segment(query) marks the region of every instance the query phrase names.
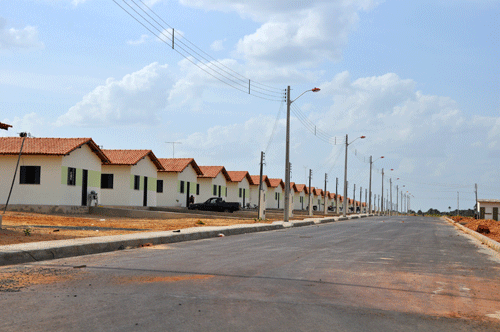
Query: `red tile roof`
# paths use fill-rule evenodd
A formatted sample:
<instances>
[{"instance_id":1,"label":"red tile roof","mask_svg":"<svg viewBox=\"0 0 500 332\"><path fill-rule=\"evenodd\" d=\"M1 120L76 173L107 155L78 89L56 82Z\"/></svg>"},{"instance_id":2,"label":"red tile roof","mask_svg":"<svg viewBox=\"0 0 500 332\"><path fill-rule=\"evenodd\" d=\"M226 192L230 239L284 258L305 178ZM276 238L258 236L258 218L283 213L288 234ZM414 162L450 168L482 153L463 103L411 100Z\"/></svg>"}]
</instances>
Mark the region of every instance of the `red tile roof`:
<instances>
[{"instance_id":1,"label":"red tile roof","mask_svg":"<svg viewBox=\"0 0 500 332\"><path fill-rule=\"evenodd\" d=\"M136 165L138 162L148 156L153 163L154 163L158 170L164 170L164 169L160 162L156 157L152 151L153 150L111 150L107 149L103 150L105 154L109 159L111 165Z\"/></svg>"},{"instance_id":2,"label":"red tile roof","mask_svg":"<svg viewBox=\"0 0 500 332\"><path fill-rule=\"evenodd\" d=\"M252 178L250 175L247 171L227 171L228 174L231 182L239 182L243 181L244 178L247 178L247 181L250 183L248 184L253 184Z\"/></svg>"},{"instance_id":3,"label":"red tile roof","mask_svg":"<svg viewBox=\"0 0 500 332\"><path fill-rule=\"evenodd\" d=\"M191 165L197 174L197 175L201 175L203 174L201 170L194 160L194 158L160 158L158 159L162 165L164 169L165 170L160 172L182 172L187 166L191 164Z\"/></svg>"},{"instance_id":4,"label":"red tile roof","mask_svg":"<svg viewBox=\"0 0 500 332\"><path fill-rule=\"evenodd\" d=\"M213 178L217 177L218 174L222 172L224 177L226 178L226 181L230 181L230 178L224 166L199 166L199 167L203 174L202 175L198 175L198 177L203 178Z\"/></svg>"},{"instance_id":5,"label":"red tile roof","mask_svg":"<svg viewBox=\"0 0 500 332\"><path fill-rule=\"evenodd\" d=\"M251 175L251 180L252 178L253 185L259 185L260 183L260 175ZM267 176L268 175L263 175L263 180L265 184L266 182L267 187L270 187L271 185Z\"/></svg>"},{"instance_id":6,"label":"red tile roof","mask_svg":"<svg viewBox=\"0 0 500 332\"><path fill-rule=\"evenodd\" d=\"M107 163L110 161L107 157L95 142L90 138L33 138L27 137L24 142L22 154L27 155L58 155L60 156L67 155L76 149L86 144L87 144L94 153L101 159L103 163ZM23 138L21 137L0 137L0 155L15 155L19 154Z\"/></svg>"},{"instance_id":7,"label":"red tile roof","mask_svg":"<svg viewBox=\"0 0 500 332\"><path fill-rule=\"evenodd\" d=\"M0 122L0 129L8 130L9 127L12 127L12 125L7 124Z\"/></svg>"},{"instance_id":8,"label":"red tile roof","mask_svg":"<svg viewBox=\"0 0 500 332\"><path fill-rule=\"evenodd\" d=\"M283 190L285 187L285 185L282 179L278 178L269 178L270 186L270 187L277 188L280 184Z\"/></svg>"},{"instance_id":9,"label":"red tile roof","mask_svg":"<svg viewBox=\"0 0 500 332\"><path fill-rule=\"evenodd\" d=\"M304 191L306 186L304 185L306 184L295 184L296 192L300 192Z\"/></svg>"}]
</instances>

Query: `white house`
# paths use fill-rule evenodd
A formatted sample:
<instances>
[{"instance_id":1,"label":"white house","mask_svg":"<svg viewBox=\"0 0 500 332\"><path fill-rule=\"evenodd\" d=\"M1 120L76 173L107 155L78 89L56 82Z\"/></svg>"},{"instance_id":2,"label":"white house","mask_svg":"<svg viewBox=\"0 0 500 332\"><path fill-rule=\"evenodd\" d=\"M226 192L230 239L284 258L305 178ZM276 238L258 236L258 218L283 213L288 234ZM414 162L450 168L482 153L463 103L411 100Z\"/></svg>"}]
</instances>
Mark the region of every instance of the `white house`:
<instances>
[{"instance_id":1,"label":"white house","mask_svg":"<svg viewBox=\"0 0 500 332\"><path fill-rule=\"evenodd\" d=\"M251 179L253 184L250 185L250 201L251 205L258 205L259 203L259 193L260 175L251 175ZM263 201L267 203L268 197L268 189L270 186L269 178L265 175L263 175L262 187L263 195Z\"/></svg>"},{"instance_id":2,"label":"white house","mask_svg":"<svg viewBox=\"0 0 500 332\"><path fill-rule=\"evenodd\" d=\"M303 184L294 184L294 196L293 194L294 208L296 210L305 210L307 206L307 198L305 192L305 187L307 187Z\"/></svg>"},{"instance_id":3,"label":"white house","mask_svg":"<svg viewBox=\"0 0 500 332\"><path fill-rule=\"evenodd\" d=\"M191 195L195 197L195 202L199 201L200 191L200 185L198 182L198 176L204 175L201 170L193 158L158 158L164 170L158 170L157 191L157 206L180 206L185 207L189 205L189 199Z\"/></svg>"},{"instance_id":4,"label":"white house","mask_svg":"<svg viewBox=\"0 0 500 332\"><path fill-rule=\"evenodd\" d=\"M499 221L498 214L498 213L500 206L500 200L490 199L479 199L477 202L477 209L479 216L480 219L492 219L498 221Z\"/></svg>"},{"instance_id":5,"label":"white house","mask_svg":"<svg viewBox=\"0 0 500 332\"><path fill-rule=\"evenodd\" d=\"M156 194L157 188L157 172L163 169L162 165L151 150L103 150L110 162L102 165L101 184L101 195L100 204L104 205L123 206L157 206Z\"/></svg>"},{"instance_id":6,"label":"white house","mask_svg":"<svg viewBox=\"0 0 500 332\"><path fill-rule=\"evenodd\" d=\"M89 205L88 194L94 190L99 196L101 183L101 165L109 163L109 159L91 138L44 138L0 137L0 204L5 204L7 200L15 172L16 177L9 204L36 205L58 205L85 206ZM16 173L16 167L21 145L23 145L19 166Z\"/></svg>"},{"instance_id":7,"label":"white house","mask_svg":"<svg viewBox=\"0 0 500 332\"><path fill-rule=\"evenodd\" d=\"M198 176L198 181L200 190L199 193L199 202L203 202L212 197L220 197L226 200L228 195L227 188L227 183L231 180L224 166L199 166L199 167L203 174Z\"/></svg>"},{"instance_id":8,"label":"white house","mask_svg":"<svg viewBox=\"0 0 500 332\"><path fill-rule=\"evenodd\" d=\"M282 179L276 178L269 178L270 184L268 188L268 198L266 202L266 208L269 209L269 208L282 209L284 208L284 187L285 185Z\"/></svg>"},{"instance_id":9,"label":"white house","mask_svg":"<svg viewBox=\"0 0 500 332\"><path fill-rule=\"evenodd\" d=\"M231 202L239 202L242 207L244 207L248 204L250 204L250 185L253 185L252 179L250 175L247 171L227 171L229 176L230 180L227 184L228 192L227 200Z\"/></svg>"}]
</instances>

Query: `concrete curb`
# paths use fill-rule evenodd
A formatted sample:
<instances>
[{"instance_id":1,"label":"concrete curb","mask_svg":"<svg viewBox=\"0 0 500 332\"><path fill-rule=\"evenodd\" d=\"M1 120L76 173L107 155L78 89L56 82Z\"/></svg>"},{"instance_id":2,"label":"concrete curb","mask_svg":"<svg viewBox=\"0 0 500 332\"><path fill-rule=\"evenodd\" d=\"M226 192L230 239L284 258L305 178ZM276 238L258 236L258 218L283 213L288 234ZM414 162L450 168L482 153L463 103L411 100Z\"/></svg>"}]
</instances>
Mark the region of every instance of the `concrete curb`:
<instances>
[{"instance_id":1,"label":"concrete curb","mask_svg":"<svg viewBox=\"0 0 500 332\"><path fill-rule=\"evenodd\" d=\"M500 253L500 243L470 229L446 217L444 217L445 220L450 223L457 228L470 235L471 235L477 239L482 243L486 245L492 249L495 250Z\"/></svg>"},{"instance_id":2,"label":"concrete curb","mask_svg":"<svg viewBox=\"0 0 500 332\"><path fill-rule=\"evenodd\" d=\"M267 231L296 227L310 226L325 223L358 218L358 216L351 216L347 217L313 218L290 222L276 221L271 224L249 224L215 227L196 227L183 229L178 232L169 231L157 232L145 232L132 234L75 239L38 242L0 246L0 266L34 262L115 251L127 248L134 248L147 243L155 245L196 240L225 236Z\"/></svg>"}]
</instances>

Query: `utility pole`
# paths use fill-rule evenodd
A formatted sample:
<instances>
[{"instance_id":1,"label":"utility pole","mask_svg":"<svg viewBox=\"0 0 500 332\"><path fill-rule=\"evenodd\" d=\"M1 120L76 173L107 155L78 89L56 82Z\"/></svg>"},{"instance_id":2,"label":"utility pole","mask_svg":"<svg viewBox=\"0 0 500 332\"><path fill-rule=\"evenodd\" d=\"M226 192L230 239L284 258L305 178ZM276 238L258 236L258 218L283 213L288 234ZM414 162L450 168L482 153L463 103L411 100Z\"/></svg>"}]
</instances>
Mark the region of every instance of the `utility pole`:
<instances>
[{"instance_id":1,"label":"utility pole","mask_svg":"<svg viewBox=\"0 0 500 332\"><path fill-rule=\"evenodd\" d=\"M312 173L312 169L310 169L309 172L309 187L308 202L309 200L308 208L308 212L309 216L312 216L313 214L312 204L311 191L311 185Z\"/></svg>"},{"instance_id":2,"label":"utility pole","mask_svg":"<svg viewBox=\"0 0 500 332\"><path fill-rule=\"evenodd\" d=\"M368 199L368 191L369 190L365 189L365 207L367 207ZM368 214L371 212L367 212Z\"/></svg>"},{"instance_id":3,"label":"utility pole","mask_svg":"<svg viewBox=\"0 0 500 332\"><path fill-rule=\"evenodd\" d=\"M289 203L290 181L290 123L290 108L291 104L290 97L290 86L288 86L286 95L287 105L287 110L286 133L286 138L285 171L285 190L284 213L284 222L289 222Z\"/></svg>"},{"instance_id":4,"label":"utility pole","mask_svg":"<svg viewBox=\"0 0 500 332\"><path fill-rule=\"evenodd\" d=\"M172 144L173 151L173 155L172 158L175 158L175 144L182 144L182 142L164 142L167 143Z\"/></svg>"},{"instance_id":5,"label":"utility pole","mask_svg":"<svg viewBox=\"0 0 500 332\"><path fill-rule=\"evenodd\" d=\"M478 187L476 182L475 187L475 194L476 202L476 206L475 208L477 212L479 212L478 205Z\"/></svg>"},{"instance_id":6,"label":"utility pole","mask_svg":"<svg viewBox=\"0 0 500 332\"><path fill-rule=\"evenodd\" d=\"M336 179L336 213L338 216L339 212L339 205L338 190L338 176Z\"/></svg>"},{"instance_id":7,"label":"utility pole","mask_svg":"<svg viewBox=\"0 0 500 332\"><path fill-rule=\"evenodd\" d=\"M368 206L370 213L371 211L371 202L372 194L371 196L372 191L371 189L372 171L372 164L373 164L372 160L372 156L371 155L369 161L370 165L369 182L369 192L370 194Z\"/></svg>"},{"instance_id":8,"label":"utility pole","mask_svg":"<svg viewBox=\"0 0 500 332\"><path fill-rule=\"evenodd\" d=\"M265 152L261 151L260 173L259 191L258 200L258 219L265 219L265 207L263 203L262 191L263 171L264 160L265 156Z\"/></svg>"},{"instance_id":9,"label":"utility pole","mask_svg":"<svg viewBox=\"0 0 500 332\"><path fill-rule=\"evenodd\" d=\"M359 200L360 204L360 213L362 213L362 187L360 187L360 202Z\"/></svg>"},{"instance_id":10,"label":"utility pole","mask_svg":"<svg viewBox=\"0 0 500 332\"><path fill-rule=\"evenodd\" d=\"M398 196L398 184L396 187L396 215L399 215L399 208L398 201L399 203Z\"/></svg>"},{"instance_id":11,"label":"utility pole","mask_svg":"<svg viewBox=\"0 0 500 332\"><path fill-rule=\"evenodd\" d=\"M382 214L384 211L384 205L383 201L384 195L383 197L383 192L384 186L383 188L384 182L384 170L382 167L382 184L381 197L381 201L382 205L378 205L381 207Z\"/></svg>"},{"instance_id":12,"label":"utility pole","mask_svg":"<svg viewBox=\"0 0 500 332\"><path fill-rule=\"evenodd\" d=\"M328 175L329 174L325 173L325 177L324 194L324 213L326 216L327 212L327 195L326 193L327 189L327 185Z\"/></svg>"},{"instance_id":13,"label":"utility pole","mask_svg":"<svg viewBox=\"0 0 500 332\"><path fill-rule=\"evenodd\" d=\"M392 178L390 178L390 215L392 216L393 207L392 203L393 205L392 196Z\"/></svg>"},{"instance_id":14,"label":"utility pole","mask_svg":"<svg viewBox=\"0 0 500 332\"><path fill-rule=\"evenodd\" d=\"M353 187L353 212L355 215L356 211L356 202L355 198L356 190L356 184L354 184Z\"/></svg>"},{"instance_id":15,"label":"utility pole","mask_svg":"<svg viewBox=\"0 0 500 332\"><path fill-rule=\"evenodd\" d=\"M348 143L348 136L346 133L345 150L345 161L344 180L344 190L343 213L343 217L346 217L347 203L347 163Z\"/></svg>"}]
</instances>

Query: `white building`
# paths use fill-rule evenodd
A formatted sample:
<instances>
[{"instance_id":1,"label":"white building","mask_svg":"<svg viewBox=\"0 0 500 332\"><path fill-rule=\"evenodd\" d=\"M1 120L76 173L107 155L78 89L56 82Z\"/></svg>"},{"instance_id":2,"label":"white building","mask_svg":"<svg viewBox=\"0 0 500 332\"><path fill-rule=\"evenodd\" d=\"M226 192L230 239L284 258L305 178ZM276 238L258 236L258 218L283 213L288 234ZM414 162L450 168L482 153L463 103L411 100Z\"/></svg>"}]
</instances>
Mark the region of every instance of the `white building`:
<instances>
[{"instance_id":1,"label":"white building","mask_svg":"<svg viewBox=\"0 0 500 332\"><path fill-rule=\"evenodd\" d=\"M244 207L248 204L250 204L250 185L253 185L252 179L250 175L247 171L227 171L229 176L230 180L227 184L228 192L227 200L231 202L239 202L242 207Z\"/></svg>"},{"instance_id":2,"label":"white building","mask_svg":"<svg viewBox=\"0 0 500 332\"><path fill-rule=\"evenodd\" d=\"M306 188L305 184L294 184L294 192L293 196L294 208L296 210L305 210L307 206L307 198L305 192L305 188Z\"/></svg>"},{"instance_id":3,"label":"white building","mask_svg":"<svg viewBox=\"0 0 500 332\"><path fill-rule=\"evenodd\" d=\"M157 190L157 206L180 206L185 207L189 205L189 200L190 196L194 196L196 202L200 202L200 185L198 182L198 176L204 175L201 170L193 158L160 158L159 160L164 169L158 171Z\"/></svg>"},{"instance_id":4,"label":"white building","mask_svg":"<svg viewBox=\"0 0 500 332\"><path fill-rule=\"evenodd\" d=\"M224 166L199 166L199 167L203 174L198 176L199 192L199 202L203 202L212 197L220 197L226 200L228 192L227 191L227 183L231 180Z\"/></svg>"},{"instance_id":5,"label":"white building","mask_svg":"<svg viewBox=\"0 0 500 332\"><path fill-rule=\"evenodd\" d=\"M101 195L100 204L104 205L121 206L157 206L156 196L157 192L157 172L163 169L162 165L151 150L103 150L110 162L102 165L101 184Z\"/></svg>"},{"instance_id":6,"label":"white building","mask_svg":"<svg viewBox=\"0 0 500 332\"><path fill-rule=\"evenodd\" d=\"M260 179L260 175L251 175L252 183L254 183L250 185L250 202L252 206L254 205L258 206L259 202L259 191ZM263 195L263 199L266 204L264 205L267 206L268 194L268 189L270 186L269 178L265 175L263 175L262 187Z\"/></svg>"},{"instance_id":7,"label":"white building","mask_svg":"<svg viewBox=\"0 0 500 332\"><path fill-rule=\"evenodd\" d=\"M498 213L500 206L500 200L490 199L481 199L477 201L477 209L479 217L479 219L492 219L498 221L499 221L498 214Z\"/></svg>"},{"instance_id":8,"label":"white building","mask_svg":"<svg viewBox=\"0 0 500 332\"><path fill-rule=\"evenodd\" d=\"M0 204L6 204L14 174L17 173L9 204L34 205L58 205L85 206L89 205L88 194L94 190L99 196L101 183L101 165L110 161L94 141L90 138L25 138L19 165L16 173L16 166L23 139L19 137L1 137L0 142Z\"/></svg>"},{"instance_id":9,"label":"white building","mask_svg":"<svg viewBox=\"0 0 500 332\"><path fill-rule=\"evenodd\" d=\"M268 198L266 202L266 208L268 209L272 208L277 209L284 209L284 187L285 185L282 179L276 178L269 178L269 182L270 184L268 188Z\"/></svg>"}]
</instances>

